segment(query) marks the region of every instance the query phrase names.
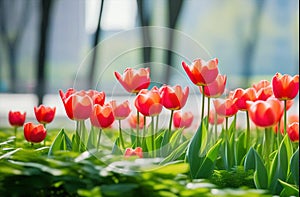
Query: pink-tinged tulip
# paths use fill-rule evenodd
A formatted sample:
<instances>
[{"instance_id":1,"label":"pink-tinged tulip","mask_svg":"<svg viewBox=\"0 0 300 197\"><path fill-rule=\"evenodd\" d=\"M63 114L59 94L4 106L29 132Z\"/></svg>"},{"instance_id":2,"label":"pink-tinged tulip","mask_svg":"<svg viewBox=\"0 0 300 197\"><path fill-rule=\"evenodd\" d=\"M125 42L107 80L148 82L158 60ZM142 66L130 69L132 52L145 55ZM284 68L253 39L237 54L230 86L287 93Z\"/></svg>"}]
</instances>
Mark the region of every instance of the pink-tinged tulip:
<instances>
[{"instance_id":1,"label":"pink-tinged tulip","mask_svg":"<svg viewBox=\"0 0 300 197\"><path fill-rule=\"evenodd\" d=\"M293 123L289 125L288 124L287 132L289 137L292 142L299 142L299 122L295 122Z\"/></svg>"},{"instance_id":2,"label":"pink-tinged tulip","mask_svg":"<svg viewBox=\"0 0 300 197\"><path fill-rule=\"evenodd\" d=\"M211 125L217 124L218 125L223 123L225 119L224 116L221 116L216 113L215 110L211 110L209 114L209 118L208 120Z\"/></svg>"},{"instance_id":3,"label":"pink-tinged tulip","mask_svg":"<svg viewBox=\"0 0 300 197\"><path fill-rule=\"evenodd\" d=\"M143 158L143 154L142 149L141 147L136 147L135 149L129 148L128 147L125 151L125 155L124 153L125 158L127 158L131 156L138 156L139 158Z\"/></svg>"},{"instance_id":4,"label":"pink-tinged tulip","mask_svg":"<svg viewBox=\"0 0 300 197\"><path fill-rule=\"evenodd\" d=\"M181 86L177 85L173 87L165 85L161 87L160 92L162 100L162 103L164 107L170 110L178 110L182 108L186 103L189 93L189 88L187 87L183 90Z\"/></svg>"},{"instance_id":5,"label":"pink-tinged tulip","mask_svg":"<svg viewBox=\"0 0 300 197\"><path fill-rule=\"evenodd\" d=\"M284 134L284 122L282 118L281 117L280 123L275 125L274 127L274 131L277 135L278 129L278 125L280 125L280 130L281 134ZM289 115L288 118L288 124L291 124L295 122L299 122L299 115L295 114L293 115ZM293 100L289 100L287 101L291 101Z\"/></svg>"},{"instance_id":6,"label":"pink-tinged tulip","mask_svg":"<svg viewBox=\"0 0 300 197\"><path fill-rule=\"evenodd\" d=\"M272 79L272 84L274 95L274 96L280 100L289 100L293 99L297 96L299 89L299 75L291 76L286 74L284 75L279 74L281 73L276 73L274 77Z\"/></svg>"},{"instance_id":7,"label":"pink-tinged tulip","mask_svg":"<svg viewBox=\"0 0 300 197\"><path fill-rule=\"evenodd\" d=\"M192 113L190 112L183 112L183 113L179 111L175 111L177 112L174 112L173 123L174 127L177 128L186 128L190 127L193 121L194 117Z\"/></svg>"},{"instance_id":8,"label":"pink-tinged tulip","mask_svg":"<svg viewBox=\"0 0 300 197\"><path fill-rule=\"evenodd\" d=\"M190 79L195 85L200 86L205 86L213 82L216 78L219 72L218 69L218 60L219 59L215 58L208 61L207 62L201 59L197 59L193 61L192 65L188 65L184 62L182 62L182 65L185 71Z\"/></svg>"},{"instance_id":9,"label":"pink-tinged tulip","mask_svg":"<svg viewBox=\"0 0 300 197\"><path fill-rule=\"evenodd\" d=\"M31 122L29 122L24 125L24 136L27 141L33 143L38 143L42 141L46 138L47 132L43 125L44 124L40 124L36 125Z\"/></svg>"},{"instance_id":10,"label":"pink-tinged tulip","mask_svg":"<svg viewBox=\"0 0 300 197\"><path fill-rule=\"evenodd\" d=\"M230 117L234 115L238 112L238 109L236 103L237 99L235 99L230 97L224 100L217 99L213 101L214 106L217 114L221 116Z\"/></svg>"},{"instance_id":11,"label":"pink-tinged tulip","mask_svg":"<svg viewBox=\"0 0 300 197\"><path fill-rule=\"evenodd\" d=\"M270 98L265 101L259 100L258 100L254 102L249 101L247 102L247 106L250 118L257 126L267 128L267 127L271 127L278 123L281 118L283 114L283 105L278 99L274 98Z\"/></svg>"},{"instance_id":12,"label":"pink-tinged tulip","mask_svg":"<svg viewBox=\"0 0 300 197\"><path fill-rule=\"evenodd\" d=\"M252 85L253 88L257 91L258 91L263 88L271 86L271 83L269 81L265 80L262 80L257 83Z\"/></svg>"},{"instance_id":13,"label":"pink-tinged tulip","mask_svg":"<svg viewBox=\"0 0 300 197\"><path fill-rule=\"evenodd\" d=\"M211 83L206 86L202 87L199 87L201 93L205 95L206 97L215 98L216 98L222 95L224 92L227 79L226 75L221 75L219 74L215 80ZM204 92L203 90L204 88Z\"/></svg>"},{"instance_id":14,"label":"pink-tinged tulip","mask_svg":"<svg viewBox=\"0 0 300 197\"><path fill-rule=\"evenodd\" d=\"M159 114L162 110L162 100L160 96L159 90L155 85L151 90L143 89L140 91L136 97L135 102L135 106L139 112L145 116L155 116Z\"/></svg>"},{"instance_id":15,"label":"pink-tinged tulip","mask_svg":"<svg viewBox=\"0 0 300 197\"><path fill-rule=\"evenodd\" d=\"M256 84L252 84L254 85L252 86L256 91L256 96L257 100L262 100L264 101L268 99L268 98L273 96L273 90L271 85L269 81L265 80L262 80Z\"/></svg>"},{"instance_id":16,"label":"pink-tinged tulip","mask_svg":"<svg viewBox=\"0 0 300 197\"><path fill-rule=\"evenodd\" d=\"M73 94L67 94L69 91L65 94L60 90L60 95L64 105L66 112L68 116L71 120L84 120L88 119L90 115L92 110L92 106L93 102L89 95L84 91L74 91Z\"/></svg>"},{"instance_id":17,"label":"pink-tinged tulip","mask_svg":"<svg viewBox=\"0 0 300 197\"><path fill-rule=\"evenodd\" d=\"M232 97L237 99L236 104L238 108L238 109L243 111L247 110L247 101L255 101L256 99L256 92L254 88L250 88L246 89L245 90L241 88L237 88L234 92Z\"/></svg>"},{"instance_id":18,"label":"pink-tinged tulip","mask_svg":"<svg viewBox=\"0 0 300 197\"><path fill-rule=\"evenodd\" d=\"M111 102L110 100L110 103L112 107L115 119L118 120L122 120L128 117L131 111L130 105L128 100L125 101L121 103L117 103L117 101L116 100L112 100Z\"/></svg>"},{"instance_id":19,"label":"pink-tinged tulip","mask_svg":"<svg viewBox=\"0 0 300 197\"><path fill-rule=\"evenodd\" d=\"M19 111L9 111L8 118L10 125L14 127L19 127L23 126L26 118L26 112L23 113L23 114Z\"/></svg>"},{"instance_id":20,"label":"pink-tinged tulip","mask_svg":"<svg viewBox=\"0 0 300 197\"><path fill-rule=\"evenodd\" d=\"M136 129L137 127L137 114L131 114L128 120L129 124L132 129ZM144 126L144 116L141 114L139 114L139 129L142 129Z\"/></svg>"},{"instance_id":21,"label":"pink-tinged tulip","mask_svg":"<svg viewBox=\"0 0 300 197\"><path fill-rule=\"evenodd\" d=\"M142 89L147 89L150 84L150 69L148 68L132 69L134 68L126 68L126 69L122 75L119 73L118 72L114 72L115 76L120 83L126 90L127 91L131 93L137 93Z\"/></svg>"},{"instance_id":22,"label":"pink-tinged tulip","mask_svg":"<svg viewBox=\"0 0 300 197\"><path fill-rule=\"evenodd\" d=\"M56 107L53 107L53 108L42 105L38 106L40 107L34 107L34 110L37 121L42 124L47 124L53 121L55 115L56 109Z\"/></svg>"},{"instance_id":23,"label":"pink-tinged tulip","mask_svg":"<svg viewBox=\"0 0 300 197\"><path fill-rule=\"evenodd\" d=\"M90 116L90 120L92 125L99 128L107 128L111 126L115 119L111 105L108 103L102 106L98 104L95 104L93 108L92 112Z\"/></svg>"},{"instance_id":24,"label":"pink-tinged tulip","mask_svg":"<svg viewBox=\"0 0 300 197\"><path fill-rule=\"evenodd\" d=\"M87 90L87 95L90 96L91 100L92 98L93 104L96 104L103 105L105 101L105 93L103 92L99 92L95 90L89 90L88 92Z\"/></svg>"}]
</instances>

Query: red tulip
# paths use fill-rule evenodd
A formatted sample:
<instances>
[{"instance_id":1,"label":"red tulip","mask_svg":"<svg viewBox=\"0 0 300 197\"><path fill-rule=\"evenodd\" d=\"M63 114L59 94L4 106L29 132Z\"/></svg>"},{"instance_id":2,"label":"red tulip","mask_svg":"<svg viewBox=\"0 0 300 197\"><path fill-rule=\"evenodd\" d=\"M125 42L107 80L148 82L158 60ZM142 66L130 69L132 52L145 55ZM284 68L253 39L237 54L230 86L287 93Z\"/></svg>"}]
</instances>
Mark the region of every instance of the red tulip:
<instances>
[{"instance_id":1,"label":"red tulip","mask_svg":"<svg viewBox=\"0 0 300 197\"><path fill-rule=\"evenodd\" d=\"M38 106L40 107L34 107L34 110L37 121L42 124L46 124L52 122L54 118L56 110L56 107L53 107L53 108L42 105Z\"/></svg>"},{"instance_id":2,"label":"red tulip","mask_svg":"<svg viewBox=\"0 0 300 197\"><path fill-rule=\"evenodd\" d=\"M130 107L129 106L129 102L127 99L126 101L119 104L115 101L117 100L113 100L111 101L110 102L110 103L112 107L115 118L115 119L120 120L122 120L129 116L129 115L131 111Z\"/></svg>"},{"instance_id":3,"label":"red tulip","mask_svg":"<svg viewBox=\"0 0 300 197\"><path fill-rule=\"evenodd\" d=\"M218 125L223 123L225 119L224 116L219 116L221 115L216 114L215 110L211 110L209 114L209 120L208 118L209 123L213 125L216 124Z\"/></svg>"},{"instance_id":4,"label":"red tulip","mask_svg":"<svg viewBox=\"0 0 300 197\"><path fill-rule=\"evenodd\" d=\"M181 86L177 85L173 87L165 85L160 89L160 90L162 101L163 106L168 109L173 110L178 110L182 108L186 103L188 96L189 92L189 88L187 86L183 91Z\"/></svg>"},{"instance_id":5,"label":"red tulip","mask_svg":"<svg viewBox=\"0 0 300 197\"><path fill-rule=\"evenodd\" d=\"M188 65L184 62L182 62L182 65L188 76L193 83L198 86L205 86L213 82L216 78L218 74L218 60L219 59L215 58L208 61L207 62L201 59L198 59L194 60L191 66Z\"/></svg>"},{"instance_id":6,"label":"red tulip","mask_svg":"<svg viewBox=\"0 0 300 197\"><path fill-rule=\"evenodd\" d=\"M93 101L85 91L80 91L80 92L71 90L72 93L73 91L73 94L67 94L69 91L65 94L60 90L60 95L62 100L67 114L70 119L75 120L84 120L89 118L90 114L91 114Z\"/></svg>"},{"instance_id":7,"label":"red tulip","mask_svg":"<svg viewBox=\"0 0 300 197\"><path fill-rule=\"evenodd\" d=\"M200 87L199 88L201 93L205 95L207 97L211 97L215 98L221 96L223 93L224 92L227 79L226 75L221 75L219 74L215 80L211 83L206 86L203 87L204 88L204 92L202 89L202 87Z\"/></svg>"},{"instance_id":8,"label":"red tulip","mask_svg":"<svg viewBox=\"0 0 300 197\"><path fill-rule=\"evenodd\" d=\"M270 98L265 101L258 100L258 101L253 102L249 101L247 102L247 106L249 114L250 119L258 126L261 127L270 127L278 123L282 116L283 112L283 105L278 99L274 98Z\"/></svg>"},{"instance_id":9,"label":"red tulip","mask_svg":"<svg viewBox=\"0 0 300 197\"><path fill-rule=\"evenodd\" d=\"M103 105L105 101L105 93L103 92L99 92L95 90L89 90L88 92L87 90L87 95L89 95L93 102L93 104L96 104Z\"/></svg>"},{"instance_id":10,"label":"red tulip","mask_svg":"<svg viewBox=\"0 0 300 197\"><path fill-rule=\"evenodd\" d=\"M10 125L14 127L19 127L23 126L26 118L26 112L23 113L23 114L19 111L9 111L8 118Z\"/></svg>"},{"instance_id":11,"label":"red tulip","mask_svg":"<svg viewBox=\"0 0 300 197\"><path fill-rule=\"evenodd\" d=\"M141 147L136 147L135 149L129 148L126 149L125 152L124 156L127 158L131 156L138 156L139 158L143 158L143 154L142 149Z\"/></svg>"},{"instance_id":12,"label":"red tulip","mask_svg":"<svg viewBox=\"0 0 300 197\"><path fill-rule=\"evenodd\" d=\"M173 124L175 128L186 128L190 127L193 121L194 116L193 115L191 112L187 112L181 113L180 111L176 111L175 113L174 111Z\"/></svg>"},{"instance_id":13,"label":"red tulip","mask_svg":"<svg viewBox=\"0 0 300 197\"><path fill-rule=\"evenodd\" d=\"M249 101L255 101L256 99L256 92L254 88L250 88L246 89L237 88L234 92L232 97L237 99L236 104L239 110L247 110L247 106L246 102Z\"/></svg>"},{"instance_id":14,"label":"red tulip","mask_svg":"<svg viewBox=\"0 0 300 197\"><path fill-rule=\"evenodd\" d=\"M292 142L299 142L299 122L295 122L293 123L289 125L288 124L287 132L289 137Z\"/></svg>"},{"instance_id":15,"label":"red tulip","mask_svg":"<svg viewBox=\"0 0 300 197\"><path fill-rule=\"evenodd\" d=\"M278 130L278 126L280 126L280 130L281 134L284 134L284 123L282 118L281 117L280 123L275 125L274 127L274 131L277 135ZM289 115L288 118L288 124L291 124L295 122L299 122L299 115L295 115L297 114L293 115ZM293 101L292 100L288 100L288 102L289 104L289 101Z\"/></svg>"},{"instance_id":16,"label":"red tulip","mask_svg":"<svg viewBox=\"0 0 300 197\"><path fill-rule=\"evenodd\" d=\"M289 75L281 75L280 73L276 73L274 77L272 79L272 84L274 95L277 98L281 100L289 100L293 99L297 96L299 89L299 75L296 75L293 77Z\"/></svg>"},{"instance_id":17,"label":"red tulip","mask_svg":"<svg viewBox=\"0 0 300 197\"><path fill-rule=\"evenodd\" d=\"M129 92L133 93L137 93L142 89L147 89L150 84L150 69L148 68L141 68L136 70L136 69L131 68L127 68L122 75L117 72L114 72L115 76L122 86Z\"/></svg>"},{"instance_id":18,"label":"red tulip","mask_svg":"<svg viewBox=\"0 0 300 197\"><path fill-rule=\"evenodd\" d=\"M230 117L234 115L238 112L238 107L237 109L236 100L238 99L234 99L230 97L224 100L217 99L213 101L214 106L217 114L221 116Z\"/></svg>"},{"instance_id":19,"label":"red tulip","mask_svg":"<svg viewBox=\"0 0 300 197\"><path fill-rule=\"evenodd\" d=\"M256 96L257 100L261 100L265 101L266 100L270 97L273 96L273 92L272 87L269 81L265 80L261 80L259 83L255 84L253 84L253 87L256 91Z\"/></svg>"},{"instance_id":20,"label":"red tulip","mask_svg":"<svg viewBox=\"0 0 300 197\"><path fill-rule=\"evenodd\" d=\"M252 86L257 92L261 89L267 87L269 87L271 85L269 81L265 80L262 80L257 83L252 85Z\"/></svg>"},{"instance_id":21,"label":"red tulip","mask_svg":"<svg viewBox=\"0 0 300 197\"><path fill-rule=\"evenodd\" d=\"M159 114L162 110L162 100L160 96L159 90L155 85L151 90L143 89L139 92L135 100L135 105L138 111L144 115L145 116L154 116Z\"/></svg>"},{"instance_id":22,"label":"red tulip","mask_svg":"<svg viewBox=\"0 0 300 197\"><path fill-rule=\"evenodd\" d=\"M115 119L111 105L108 103L102 106L98 104L95 104L93 108L92 112L90 116L90 120L92 125L99 128L107 128L111 126Z\"/></svg>"},{"instance_id":23,"label":"red tulip","mask_svg":"<svg viewBox=\"0 0 300 197\"><path fill-rule=\"evenodd\" d=\"M131 114L131 115L128 120L129 124L131 128L136 129L137 127L137 115L135 114ZM141 114L139 114L139 127L141 130L144 126L144 116Z\"/></svg>"},{"instance_id":24,"label":"red tulip","mask_svg":"<svg viewBox=\"0 0 300 197\"><path fill-rule=\"evenodd\" d=\"M43 124L34 125L32 122L29 122L24 125L24 135L25 139L29 142L36 143L38 143L42 141L46 138L47 132L43 125Z\"/></svg>"}]
</instances>

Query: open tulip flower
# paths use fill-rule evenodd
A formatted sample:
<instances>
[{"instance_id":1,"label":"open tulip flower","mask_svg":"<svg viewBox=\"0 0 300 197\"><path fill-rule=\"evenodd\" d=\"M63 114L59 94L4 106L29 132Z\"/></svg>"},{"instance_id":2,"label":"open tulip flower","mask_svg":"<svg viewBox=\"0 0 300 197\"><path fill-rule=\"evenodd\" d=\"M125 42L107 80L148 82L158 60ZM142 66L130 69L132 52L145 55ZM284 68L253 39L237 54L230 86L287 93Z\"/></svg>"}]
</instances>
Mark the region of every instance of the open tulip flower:
<instances>
[{"instance_id":1,"label":"open tulip flower","mask_svg":"<svg viewBox=\"0 0 300 197\"><path fill-rule=\"evenodd\" d=\"M262 80L256 84L253 84L252 86L256 91L256 99L258 100L262 100L264 101L268 99L269 97L273 96L273 90L271 85L269 81L265 80Z\"/></svg>"},{"instance_id":2,"label":"open tulip flower","mask_svg":"<svg viewBox=\"0 0 300 197\"><path fill-rule=\"evenodd\" d=\"M230 98L224 99L217 99L213 101L214 106L217 114L221 116L228 117L234 116L238 111L238 109L236 103L237 99L229 97Z\"/></svg>"},{"instance_id":3,"label":"open tulip flower","mask_svg":"<svg viewBox=\"0 0 300 197\"><path fill-rule=\"evenodd\" d=\"M56 109L56 107L50 108L52 107L48 107L44 105L40 105L39 107L34 107L34 110L36 118L39 123L44 124L44 125L49 123L53 121L55 115Z\"/></svg>"},{"instance_id":4,"label":"open tulip flower","mask_svg":"<svg viewBox=\"0 0 300 197\"><path fill-rule=\"evenodd\" d=\"M193 116L192 112L183 112L177 111L175 112L174 113L173 124L175 128L186 128L190 127L193 121L194 116Z\"/></svg>"},{"instance_id":5,"label":"open tulip flower","mask_svg":"<svg viewBox=\"0 0 300 197\"><path fill-rule=\"evenodd\" d=\"M289 137L292 142L299 142L299 122L293 122L292 124L288 125L288 127L287 132Z\"/></svg>"},{"instance_id":6,"label":"open tulip flower","mask_svg":"<svg viewBox=\"0 0 300 197\"><path fill-rule=\"evenodd\" d=\"M186 103L189 93L189 88L187 87L183 90L181 86L177 85L173 87L165 85L161 87L160 90L162 101L163 106L167 109L172 110L178 110L182 108Z\"/></svg>"},{"instance_id":7,"label":"open tulip flower","mask_svg":"<svg viewBox=\"0 0 300 197\"><path fill-rule=\"evenodd\" d=\"M136 129L137 127L137 114L131 114L128 119L128 122L130 126L132 129ZM142 129L144 126L144 116L141 114L139 114L139 119L140 117L139 124L139 129Z\"/></svg>"},{"instance_id":8,"label":"open tulip flower","mask_svg":"<svg viewBox=\"0 0 300 197\"><path fill-rule=\"evenodd\" d=\"M26 118L26 112L22 113L19 111L9 111L8 118L10 125L14 127L19 127L23 126Z\"/></svg>"},{"instance_id":9,"label":"open tulip flower","mask_svg":"<svg viewBox=\"0 0 300 197\"><path fill-rule=\"evenodd\" d=\"M281 100L289 100L293 99L297 96L299 89L299 75L292 76L288 75L287 74L283 75L279 73L276 73L274 77L272 79L272 84L274 95L277 98Z\"/></svg>"},{"instance_id":10,"label":"open tulip flower","mask_svg":"<svg viewBox=\"0 0 300 197\"><path fill-rule=\"evenodd\" d=\"M125 158L131 157L132 156L136 156L140 158L143 158L143 152L141 147L136 147L135 149L129 148L128 147L125 151L125 155L124 153Z\"/></svg>"},{"instance_id":11,"label":"open tulip flower","mask_svg":"<svg viewBox=\"0 0 300 197\"><path fill-rule=\"evenodd\" d=\"M127 100L123 102L119 103L118 104L116 100L111 100L113 101L110 101L111 106L113 110L114 115L116 120L122 120L128 117L131 112L130 104L128 100Z\"/></svg>"},{"instance_id":12,"label":"open tulip flower","mask_svg":"<svg viewBox=\"0 0 300 197\"><path fill-rule=\"evenodd\" d=\"M132 69L134 68L126 68L126 69L122 75L120 73L116 72L114 72L115 76L120 83L125 89L127 91L131 93L137 93L142 89L147 89L150 84L150 69L148 68Z\"/></svg>"},{"instance_id":13,"label":"open tulip flower","mask_svg":"<svg viewBox=\"0 0 300 197\"><path fill-rule=\"evenodd\" d=\"M111 105L108 103L102 106L98 104L95 104L93 108L92 112L90 116L90 120L92 125L99 128L108 128L113 123L115 119Z\"/></svg>"},{"instance_id":14,"label":"open tulip flower","mask_svg":"<svg viewBox=\"0 0 300 197\"><path fill-rule=\"evenodd\" d=\"M221 96L224 92L226 84L227 79L226 75L222 75L218 74L217 78L211 83L206 86L200 87L199 88L201 93L205 95L207 97L215 98Z\"/></svg>"},{"instance_id":15,"label":"open tulip flower","mask_svg":"<svg viewBox=\"0 0 300 197\"><path fill-rule=\"evenodd\" d=\"M24 136L27 141L33 143L39 143L45 139L47 134L47 132L43 124L40 124L36 125L31 122L29 122L24 125Z\"/></svg>"},{"instance_id":16,"label":"open tulip flower","mask_svg":"<svg viewBox=\"0 0 300 197\"><path fill-rule=\"evenodd\" d=\"M237 88L234 92L232 97L237 99L236 104L238 108L238 109L243 111L247 110L247 101L255 101L256 99L256 92L254 88L246 88L248 89Z\"/></svg>"},{"instance_id":17,"label":"open tulip flower","mask_svg":"<svg viewBox=\"0 0 300 197\"><path fill-rule=\"evenodd\" d=\"M86 92L88 93L87 94L92 100L94 105L95 104L103 105L105 101L105 93L101 91L102 92L99 92L95 90L90 90Z\"/></svg>"}]
</instances>

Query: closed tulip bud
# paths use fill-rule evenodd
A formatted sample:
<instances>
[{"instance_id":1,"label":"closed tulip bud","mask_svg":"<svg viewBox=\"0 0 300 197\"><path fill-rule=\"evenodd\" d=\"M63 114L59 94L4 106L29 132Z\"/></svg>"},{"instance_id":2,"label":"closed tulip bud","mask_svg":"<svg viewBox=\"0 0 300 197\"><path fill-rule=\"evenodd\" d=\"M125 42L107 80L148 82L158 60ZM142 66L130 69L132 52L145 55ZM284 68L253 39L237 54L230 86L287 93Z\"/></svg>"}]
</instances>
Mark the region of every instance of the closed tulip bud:
<instances>
[{"instance_id":1,"label":"closed tulip bud","mask_svg":"<svg viewBox=\"0 0 300 197\"><path fill-rule=\"evenodd\" d=\"M42 105L38 106L40 107L34 107L34 110L37 121L42 124L47 124L53 121L55 115L56 109L54 106L53 108Z\"/></svg>"},{"instance_id":2,"label":"closed tulip bud","mask_svg":"<svg viewBox=\"0 0 300 197\"><path fill-rule=\"evenodd\" d=\"M46 138L47 132L43 125L44 124L40 124L36 125L31 122L29 122L24 125L24 136L27 141L33 143L38 143L42 141Z\"/></svg>"},{"instance_id":3,"label":"closed tulip bud","mask_svg":"<svg viewBox=\"0 0 300 197\"><path fill-rule=\"evenodd\" d=\"M26 118L26 112L22 113L19 111L9 111L8 118L10 125L14 127L19 127L23 126Z\"/></svg>"}]
</instances>

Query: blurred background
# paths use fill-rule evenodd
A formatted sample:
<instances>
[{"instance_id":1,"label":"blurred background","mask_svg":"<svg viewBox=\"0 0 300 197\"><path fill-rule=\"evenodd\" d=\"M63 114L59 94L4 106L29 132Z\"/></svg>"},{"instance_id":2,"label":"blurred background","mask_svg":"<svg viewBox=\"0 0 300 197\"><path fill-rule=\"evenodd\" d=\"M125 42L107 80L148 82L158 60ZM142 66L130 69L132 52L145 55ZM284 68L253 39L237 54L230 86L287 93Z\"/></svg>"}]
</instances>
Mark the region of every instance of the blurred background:
<instances>
[{"instance_id":1,"label":"blurred background","mask_svg":"<svg viewBox=\"0 0 300 197\"><path fill-rule=\"evenodd\" d=\"M294 75L299 73L299 0L251 0L247 1L235 0L226 1L220 0L0 0L0 109L2 118L7 116L7 109L21 108L25 110L31 110L32 105L43 103L54 105L62 105L57 97L59 89L65 90L71 87L78 89L98 89L109 94L126 94L121 91L111 91L117 84L113 71L123 72L126 67L139 67L150 66L152 80L173 85L178 82L190 83L181 67L181 60L190 63L193 59L200 58L206 59L218 57L221 73L228 75L227 88L246 87L262 79L270 79L277 72ZM153 28L138 28L144 26L150 26ZM24 102L28 107L24 109Z\"/></svg>"}]
</instances>

